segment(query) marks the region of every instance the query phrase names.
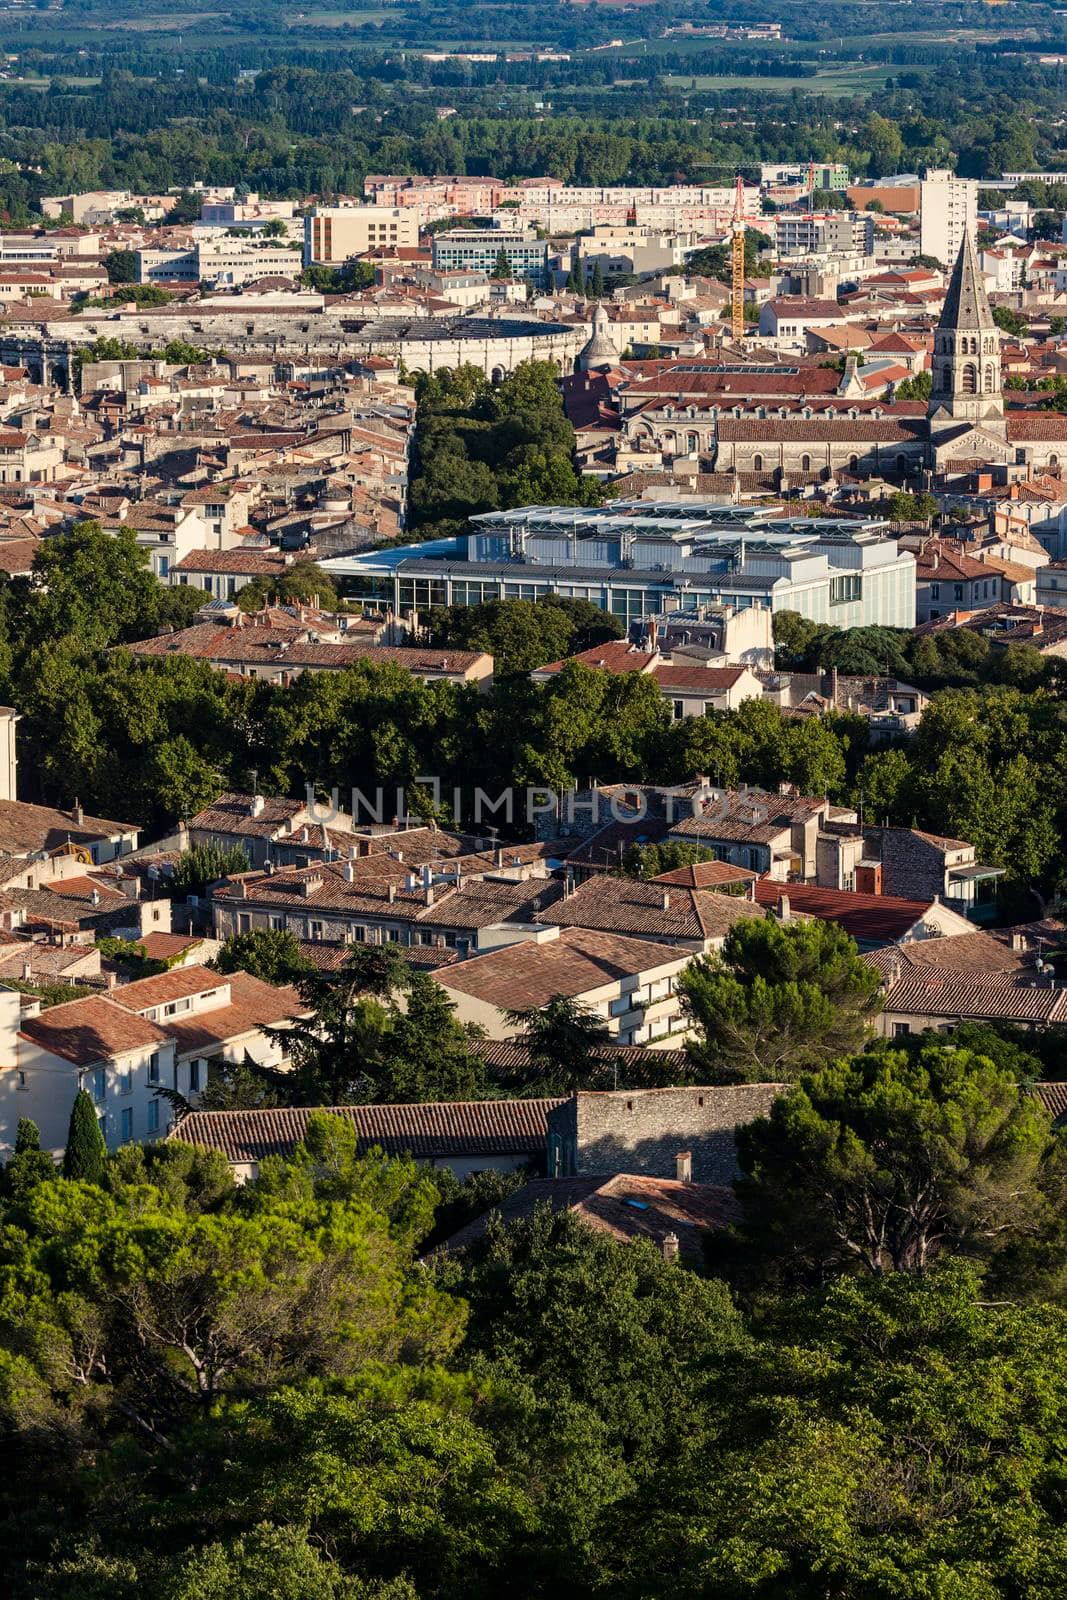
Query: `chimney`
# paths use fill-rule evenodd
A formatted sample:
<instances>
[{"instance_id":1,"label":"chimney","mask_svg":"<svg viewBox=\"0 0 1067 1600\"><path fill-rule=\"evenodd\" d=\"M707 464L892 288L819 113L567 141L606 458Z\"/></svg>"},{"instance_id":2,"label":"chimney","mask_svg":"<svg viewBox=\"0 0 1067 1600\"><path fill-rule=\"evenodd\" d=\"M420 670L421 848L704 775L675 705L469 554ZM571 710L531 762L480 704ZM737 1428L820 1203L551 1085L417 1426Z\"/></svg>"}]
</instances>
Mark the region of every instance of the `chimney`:
<instances>
[{"instance_id":1,"label":"chimney","mask_svg":"<svg viewBox=\"0 0 1067 1600\"><path fill-rule=\"evenodd\" d=\"M248 890L247 881L242 877L239 882L238 887L238 896L242 899L247 899L248 895Z\"/></svg>"},{"instance_id":2,"label":"chimney","mask_svg":"<svg viewBox=\"0 0 1067 1600\"><path fill-rule=\"evenodd\" d=\"M72 809L72 819L75 824L81 826L84 821L84 812L79 800L75 798Z\"/></svg>"},{"instance_id":3,"label":"chimney","mask_svg":"<svg viewBox=\"0 0 1067 1600\"><path fill-rule=\"evenodd\" d=\"M434 888L432 884L427 884L425 888L425 903L427 907L432 907L434 903L435 893Z\"/></svg>"},{"instance_id":4,"label":"chimney","mask_svg":"<svg viewBox=\"0 0 1067 1600\"><path fill-rule=\"evenodd\" d=\"M256 818L260 816L263 811L265 803L264 797L258 794L252 795L249 809L251 817Z\"/></svg>"},{"instance_id":5,"label":"chimney","mask_svg":"<svg viewBox=\"0 0 1067 1600\"><path fill-rule=\"evenodd\" d=\"M351 884L355 879L354 869L351 862L347 862L344 867L343 872L344 881Z\"/></svg>"},{"instance_id":6,"label":"chimney","mask_svg":"<svg viewBox=\"0 0 1067 1600\"><path fill-rule=\"evenodd\" d=\"M678 1261L679 1253L679 1238L673 1231L665 1235L661 1243L661 1250L664 1261L669 1264L674 1264Z\"/></svg>"},{"instance_id":7,"label":"chimney","mask_svg":"<svg viewBox=\"0 0 1067 1600\"><path fill-rule=\"evenodd\" d=\"M1025 935L1020 932L1013 932L1011 936L1011 950L1014 952L1024 952L1027 947L1027 943Z\"/></svg>"},{"instance_id":8,"label":"chimney","mask_svg":"<svg viewBox=\"0 0 1067 1600\"><path fill-rule=\"evenodd\" d=\"M670 908L670 890L665 888L662 892L662 908L666 913Z\"/></svg>"},{"instance_id":9,"label":"chimney","mask_svg":"<svg viewBox=\"0 0 1067 1600\"><path fill-rule=\"evenodd\" d=\"M395 882L391 881L388 885L388 901L390 904L394 903L396 899L397 889Z\"/></svg>"},{"instance_id":10,"label":"chimney","mask_svg":"<svg viewBox=\"0 0 1067 1600\"><path fill-rule=\"evenodd\" d=\"M676 1154L676 1181L687 1184L692 1183L692 1151L686 1150Z\"/></svg>"},{"instance_id":11,"label":"chimney","mask_svg":"<svg viewBox=\"0 0 1067 1600\"><path fill-rule=\"evenodd\" d=\"M788 896L783 893L778 896L776 912L778 919L784 923L790 921L790 904Z\"/></svg>"},{"instance_id":12,"label":"chimney","mask_svg":"<svg viewBox=\"0 0 1067 1600\"><path fill-rule=\"evenodd\" d=\"M31 958L27 957L23 959L21 976L23 981L29 981L32 975L32 962Z\"/></svg>"},{"instance_id":13,"label":"chimney","mask_svg":"<svg viewBox=\"0 0 1067 1600\"><path fill-rule=\"evenodd\" d=\"M359 858L359 849L357 845L354 844L348 847L348 858L351 862Z\"/></svg>"}]
</instances>

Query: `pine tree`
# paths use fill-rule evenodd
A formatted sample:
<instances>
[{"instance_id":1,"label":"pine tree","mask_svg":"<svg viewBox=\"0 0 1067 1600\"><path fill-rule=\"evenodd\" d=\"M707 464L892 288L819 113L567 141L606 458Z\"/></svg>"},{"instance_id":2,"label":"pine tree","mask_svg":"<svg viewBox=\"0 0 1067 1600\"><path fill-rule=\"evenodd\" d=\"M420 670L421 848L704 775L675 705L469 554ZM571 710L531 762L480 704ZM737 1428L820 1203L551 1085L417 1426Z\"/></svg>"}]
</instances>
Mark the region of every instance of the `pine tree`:
<instances>
[{"instance_id":1,"label":"pine tree","mask_svg":"<svg viewBox=\"0 0 1067 1600\"><path fill-rule=\"evenodd\" d=\"M92 1183L99 1183L103 1176L106 1148L92 1100L86 1090L79 1090L72 1108L63 1165L63 1177L70 1179L78 1179Z\"/></svg>"}]
</instances>

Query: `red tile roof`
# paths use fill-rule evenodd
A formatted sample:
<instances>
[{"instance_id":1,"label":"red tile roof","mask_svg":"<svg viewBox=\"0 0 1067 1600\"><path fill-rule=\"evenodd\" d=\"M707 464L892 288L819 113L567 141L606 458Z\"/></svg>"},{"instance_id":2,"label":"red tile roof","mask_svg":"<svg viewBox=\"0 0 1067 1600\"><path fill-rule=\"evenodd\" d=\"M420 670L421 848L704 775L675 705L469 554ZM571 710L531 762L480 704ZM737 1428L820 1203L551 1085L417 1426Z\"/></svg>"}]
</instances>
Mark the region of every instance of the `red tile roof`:
<instances>
[{"instance_id":1,"label":"red tile roof","mask_svg":"<svg viewBox=\"0 0 1067 1600\"><path fill-rule=\"evenodd\" d=\"M704 890L599 874L577 886L573 893L537 915L535 920L564 927L596 929L638 937L692 941L724 937L736 921L765 915L763 909L747 899Z\"/></svg>"},{"instance_id":2,"label":"red tile roof","mask_svg":"<svg viewBox=\"0 0 1067 1600\"><path fill-rule=\"evenodd\" d=\"M688 960L691 952L647 940L579 928L564 928L557 938L539 944L527 940L462 962L435 975L446 991L467 995L502 1010L542 1006L558 996L576 997L658 968Z\"/></svg>"},{"instance_id":3,"label":"red tile roof","mask_svg":"<svg viewBox=\"0 0 1067 1600\"><path fill-rule=\"evenodd\" d=\"M724 862L715 860L690 864L656 875L654 882L704 889L719 889L725 886L753 883L759 875L753 871Z\"/></svg>"},{"instance_id":4,"label":"red tile roof","mask_svg":"<svg viewBox=\"0 0 1067 1600\"><path fill-rule=\"evenodd\" d=\"M542 1155L547 1141L547 1113L562 1102L556 1098L392 1105L365 1105L321 1108L353 1125L360 1154L377 1145L393 1156L409 1153L416 1157L445 1158L451 1156ZM255 1163L270 1154L290 1155L305 1133L313 1109L292 1107L264 1110L211 1112L192 1112L170 1131L168 1137L205 1148L220 1150L231 1163Z\"/></svg>"},{"instance_id":5,"label":"red tile roof","mask_svg":"<svg viewBox=\"0 0 1067 1600\"><path fill-rule=\"evenodd\" d=\"M790 910L840 924L853 938L865 942L895 942L910 930L930 908L931 902L829 889L806 884L786 883L762 877L755 884L756 904L766 908L775 908L783 895L788 899Z\"/></svg>"},{"instance_id":6,"label":"red tile roof","mask_svg":"<svg viewBox=\"0 0 1067 1600\"><path fill-rule=\"evenodd\" d=\"M78 1066L88 1066L140 1048L149 1048L168 1042L169 1035L160 1027L105 997L88 997L56 1006L22 1022L20 1032L23 1037Z\"/></svg>"},{"instance_id":7,"label":"red tile roof","mask_svg":"<svg viewBox=\"0 0 1067 1600\"><path fill-rule=\"evenodd\" d=\"M679 1239L680 1253L698 1262L703 1255L702 1231L729 1226L740 1212L731 1189L714 1185L689 1183L630 1174L533 1180L496 1207L505 1223L512 1223L530 1216L538 1205L547 1204L556 1210L571 1210L596 1231L623 1242L646 1237L661 1245L665 1237L673 1232ZM450 1250L463 1249L483 1235L489 1222L487 1212L450 1237L443 1248Z\"/></svg>"}]
</instances>

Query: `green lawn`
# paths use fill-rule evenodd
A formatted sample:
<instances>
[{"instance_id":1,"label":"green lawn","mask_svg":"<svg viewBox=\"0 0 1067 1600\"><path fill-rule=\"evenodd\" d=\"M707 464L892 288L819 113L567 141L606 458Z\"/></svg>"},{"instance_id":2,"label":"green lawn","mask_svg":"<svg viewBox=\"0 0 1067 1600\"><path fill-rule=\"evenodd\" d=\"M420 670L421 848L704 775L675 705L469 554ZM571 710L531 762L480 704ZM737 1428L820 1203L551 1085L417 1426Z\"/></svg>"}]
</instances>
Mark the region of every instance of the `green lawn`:
<instances>
[{"instance_id":1,"label":"green lawn","mask_svg":"<svg viewBox=\"0 0 1067 1600\"><path fill-rule=\"evenodd\" d=\"M871 65L859 63L821 69L813 76L784 75L779 76L703 75L696 76L668 75L665 81L670 87L685 91L744 89L782 93L797 90L808 93L837 95L870 93L885 87L886 78L910 69L881 64Z\"/></svg>"}]
</instances>

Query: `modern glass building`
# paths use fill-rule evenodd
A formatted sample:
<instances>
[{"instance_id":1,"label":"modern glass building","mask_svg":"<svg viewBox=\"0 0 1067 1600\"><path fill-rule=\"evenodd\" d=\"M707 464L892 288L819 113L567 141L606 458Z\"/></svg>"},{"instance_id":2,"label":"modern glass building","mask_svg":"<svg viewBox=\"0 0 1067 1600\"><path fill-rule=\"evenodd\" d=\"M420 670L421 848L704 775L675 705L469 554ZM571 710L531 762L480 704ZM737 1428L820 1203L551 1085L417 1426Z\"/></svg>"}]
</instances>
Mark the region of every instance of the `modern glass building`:
<instances>
[{"instance_id":1,"label":"modern glass building","mask_svg":"<svg viewBox=\"0 0 1067 1600\"><path fill-rule=\"evenodd\" d=\"M338 558L322 563L354 598L404 614L438 605L473 604L495 599L537 599L547 594L585 599L617 616L624 624L651 615L718 604L796 611L811 620L843 628L875 624L903 628L915 626L915 561L912 552L901 549L887 522L812 518L782 518L766 508L694 503L637 501L594 508L530 507L481 514L470 520L468 533L456 539Z\"/></svg>"}]
</instances>

